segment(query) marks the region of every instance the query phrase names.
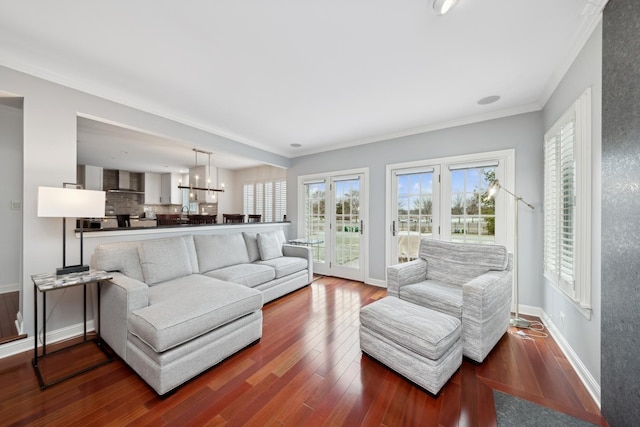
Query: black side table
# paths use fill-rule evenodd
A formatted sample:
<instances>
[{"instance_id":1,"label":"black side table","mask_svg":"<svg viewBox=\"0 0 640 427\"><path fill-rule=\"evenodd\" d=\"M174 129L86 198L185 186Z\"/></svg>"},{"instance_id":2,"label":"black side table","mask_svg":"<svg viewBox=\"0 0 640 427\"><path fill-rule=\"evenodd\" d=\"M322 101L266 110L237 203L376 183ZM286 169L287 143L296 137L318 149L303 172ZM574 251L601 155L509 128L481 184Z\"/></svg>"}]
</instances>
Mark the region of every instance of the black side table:
<instances>
[{"instance_id":1,"label":"black side table","mask_svg":"<svg viewBox=\"0 0 640 427\"><path fill-rule=\"evenodd\" d=\"M114 356L102 344L100 337L100 292L101 282L112 278L112 275L104 271L96 270L57 276L53 274L37 274L31 276L34 286L34 320L35 340L34 357L32 362L41 390L106 364L114 360ZM82 342L47 353L46 340L46 298L48 292L83 285L84 305L84 333ZM107 357L107 359L47 383L45 383L38 364L40 360L55 354L88 343L95 343ZM87 340L87 285L96 283L98 287L97 323L95 321L96 339ZM42 315L43 322L42 333L42 354L38 355L38 309L37 305L38 291L43 294Z\"/></svg>"}]
</instances>

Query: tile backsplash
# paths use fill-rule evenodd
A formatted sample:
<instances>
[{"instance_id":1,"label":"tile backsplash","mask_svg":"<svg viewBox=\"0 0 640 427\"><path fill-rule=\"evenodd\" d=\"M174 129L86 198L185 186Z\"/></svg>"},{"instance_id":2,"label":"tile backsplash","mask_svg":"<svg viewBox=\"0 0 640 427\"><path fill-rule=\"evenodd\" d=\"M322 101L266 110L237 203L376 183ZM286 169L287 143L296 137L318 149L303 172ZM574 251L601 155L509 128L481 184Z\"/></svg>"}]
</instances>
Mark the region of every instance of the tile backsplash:
<instances>
[{"instance_id":1,"label":"tile backsplash","mask_svg":"<svg viewBox=\"0 0 640 427\"><path fill-rule=\"evenodd\" d=\"M140 215L151 213L154 214L173 213L182 213L182 205L168 205L144 204L145 194L117 193L106 192L106 216L121 214ZM118 170L103 169L103 186L104 190L114 189L118 187ZM132 189L144 191L144 174L131 172L130 175L130 185ZM216 215L218 208L217 203L211 204L201 204L197 206L198 213Z\"/></svg>"}]
</instances>

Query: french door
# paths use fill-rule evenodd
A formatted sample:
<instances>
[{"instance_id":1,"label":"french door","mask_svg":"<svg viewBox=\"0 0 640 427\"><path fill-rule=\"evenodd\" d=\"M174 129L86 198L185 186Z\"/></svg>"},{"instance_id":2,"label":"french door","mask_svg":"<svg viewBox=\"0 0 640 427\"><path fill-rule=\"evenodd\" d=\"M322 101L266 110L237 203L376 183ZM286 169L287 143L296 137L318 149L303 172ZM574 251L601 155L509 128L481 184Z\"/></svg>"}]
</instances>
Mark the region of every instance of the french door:
<instances>
[{"instance_id":1,"label":"french door","mask_svg":"<svg viewBox=\"0 0 640 427\"><path fill-rule=\"evenodd\" d=\"M298 234L302 236L313 249L315 273L346 278L354 280L364 281L366 265L366 216L367 211L366 196L366 173L359 173L328 175L322 177L302 178L300 187L303 192L301 199L304 207L301 211L301 229Z\"/></svg>"},{"instance_id":2,"label":"french door","mask_svg":"<svg viewBox=\"0 0 640 427\"><path fill-rule=\"evenodd\" d=\"M387 166L387 220L389 232L387 242L387 266L410 261L418 257L420 239L429 238L449 241L483 243L490 244L496 243L506 245L511 252L513 246L512 231L514 225L512 200L506 199L500 191L495 198L487 198L487 191L491 182L497 178L507 188L514 189L514 166L515 152L511 150L499 151L404 163Z\"/></svg>"}]
</instances>

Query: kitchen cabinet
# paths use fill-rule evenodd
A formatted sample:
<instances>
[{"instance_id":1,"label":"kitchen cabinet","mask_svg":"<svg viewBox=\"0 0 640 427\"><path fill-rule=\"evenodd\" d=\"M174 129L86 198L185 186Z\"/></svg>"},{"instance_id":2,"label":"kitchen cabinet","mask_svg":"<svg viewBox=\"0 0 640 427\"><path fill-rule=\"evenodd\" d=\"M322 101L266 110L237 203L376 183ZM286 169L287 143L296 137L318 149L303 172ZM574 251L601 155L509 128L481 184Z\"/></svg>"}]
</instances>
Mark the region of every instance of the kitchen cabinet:
<instances>
[{"instance_id":1,"label":"kitchen cabinet","mask_svg":"<svg viewBox=\"0 0 640 427\"><path fill-rule=\"evenodd\" d=\"M103 191L103 169L102 167L86 165L79 165L77 173L77 182L82 185L84 189L90 190Z\"/></svg>"},{"instance_id":2,"label":"kitchen cabinet","mask_svg":"<svg viewBox=\"0 0 640 427\"><path fill-rule=\"evenodd\" d=\"M161 204L161 174L155 173L144 173L144 204Z\"/></svg>"},{"instance_id":3,"label":"kitchen cabinet","mask_svg":"<svg viewBox=\"0 0 640 427\"><path fill-rule=\"evenodd\" d=\"M160 203L167 205L182 205L182 190L177 188L182 178L182 175L177 173L164 173L161 177L161 190Z\"/></svg>"}]
</instances>

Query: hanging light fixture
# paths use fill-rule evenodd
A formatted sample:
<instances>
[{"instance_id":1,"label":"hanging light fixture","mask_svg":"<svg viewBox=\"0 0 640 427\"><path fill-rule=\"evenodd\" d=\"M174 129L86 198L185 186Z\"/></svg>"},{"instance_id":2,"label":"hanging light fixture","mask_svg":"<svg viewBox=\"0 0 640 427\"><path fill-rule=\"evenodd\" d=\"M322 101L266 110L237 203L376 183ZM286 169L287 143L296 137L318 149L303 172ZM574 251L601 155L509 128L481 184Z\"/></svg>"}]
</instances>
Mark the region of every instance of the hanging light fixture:
<instances>
[{"instance_id":1,"label":"hanging light fixture","mask_svg":"<svg viewBox=\"0 0 640 427\"><path fill-rule=\"evenodd\" d=\"M178 186L179 189L189 189L190 193L190 198L193 198L194 194L193 193L194 190L198 191L219 192L224 192L224 185L221 189L215 188L211 188L211 158L212 152L205 151L194 148L193 150L195 154L195 166L196 170L195 179L195 185L190 181L188 186L181 185L181 181ZM198 167L198 153L207 154L208 156L208 167L207 186L203 187L199 186L199 177L197 169Z\"/></svg>"}]
</instances>

